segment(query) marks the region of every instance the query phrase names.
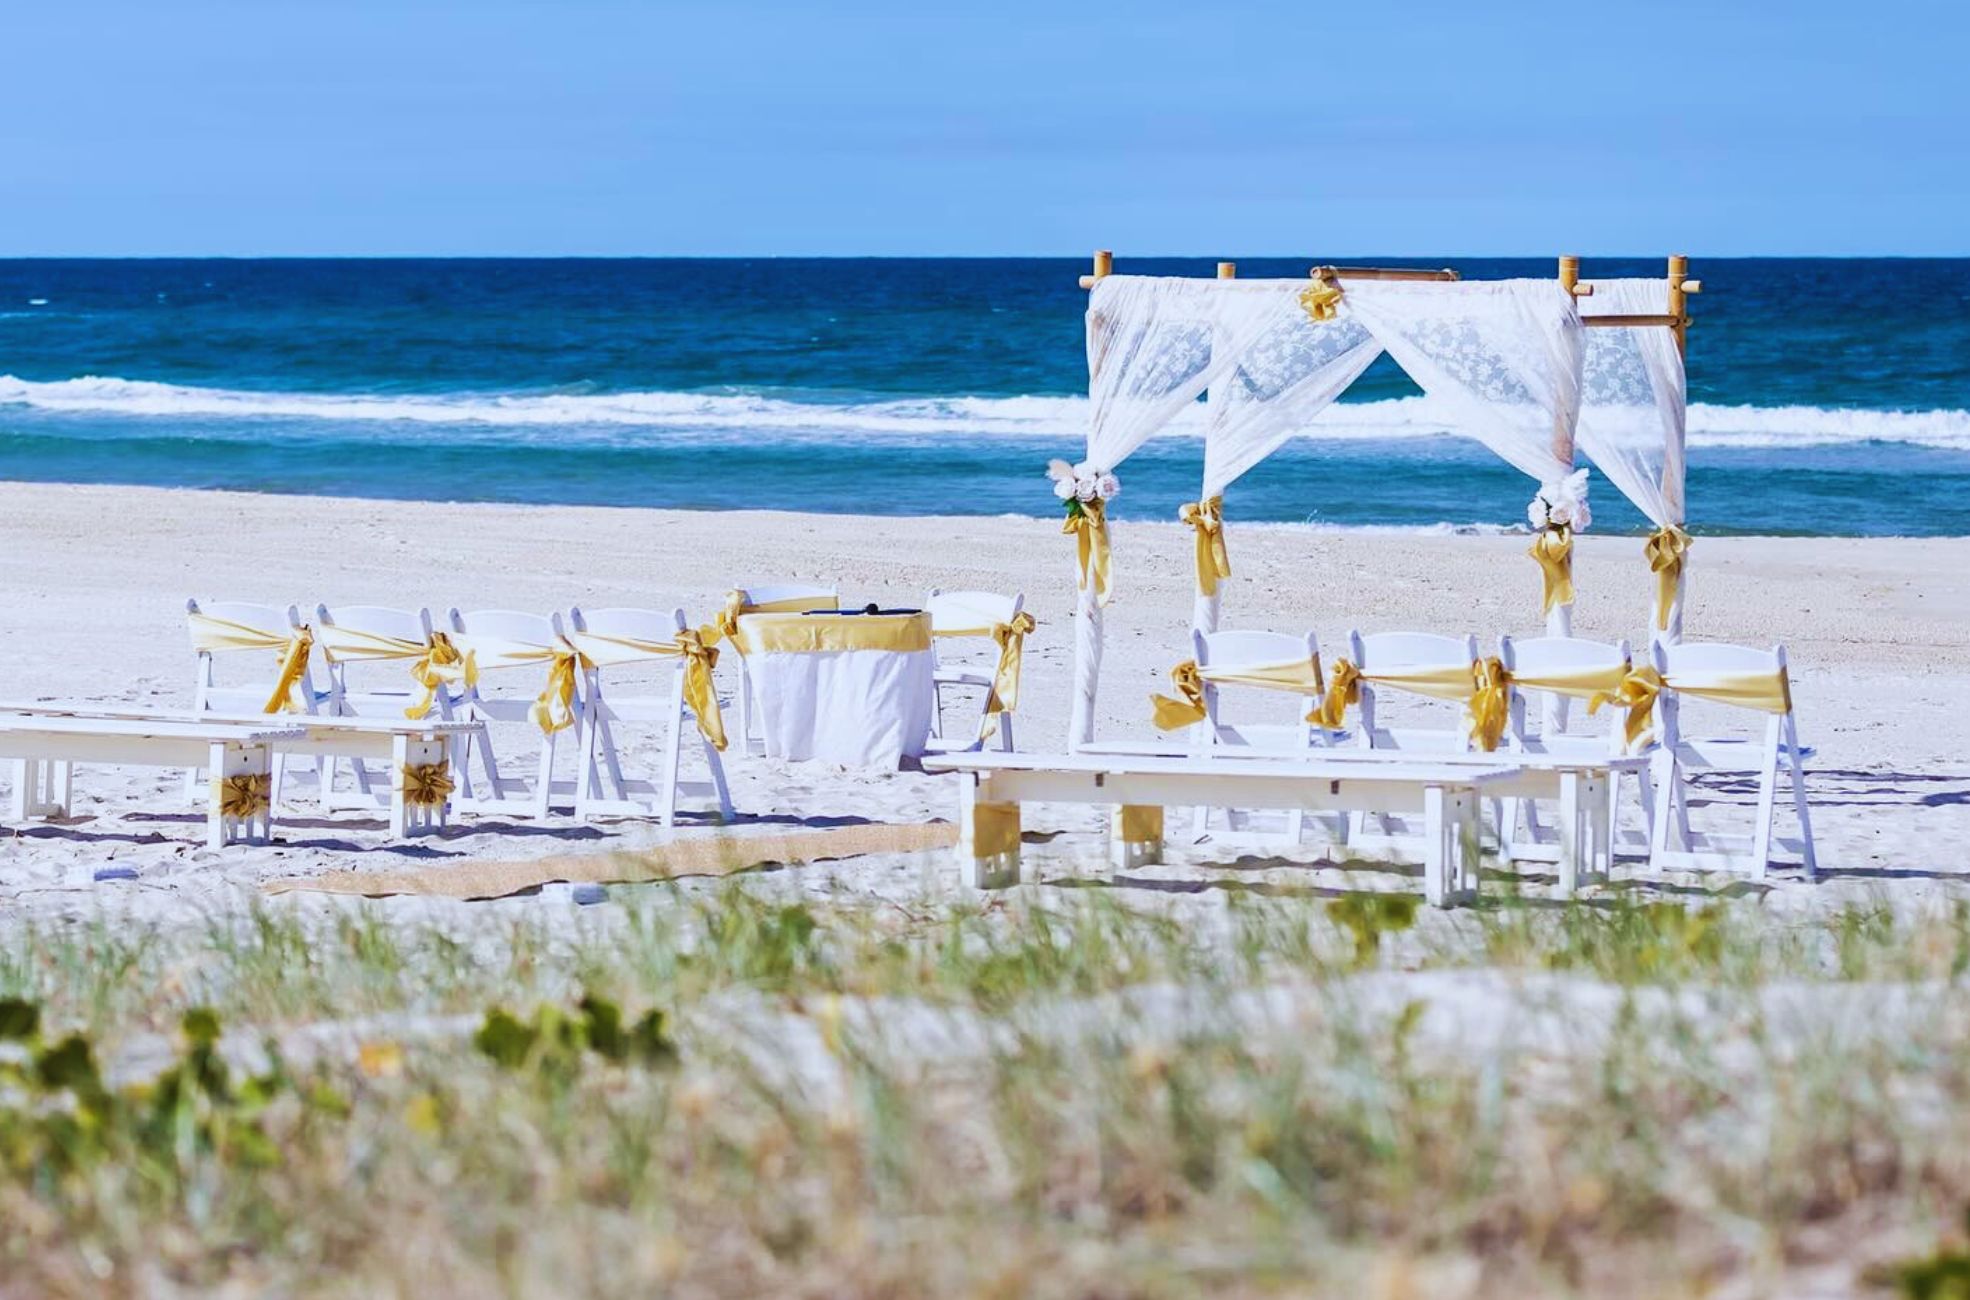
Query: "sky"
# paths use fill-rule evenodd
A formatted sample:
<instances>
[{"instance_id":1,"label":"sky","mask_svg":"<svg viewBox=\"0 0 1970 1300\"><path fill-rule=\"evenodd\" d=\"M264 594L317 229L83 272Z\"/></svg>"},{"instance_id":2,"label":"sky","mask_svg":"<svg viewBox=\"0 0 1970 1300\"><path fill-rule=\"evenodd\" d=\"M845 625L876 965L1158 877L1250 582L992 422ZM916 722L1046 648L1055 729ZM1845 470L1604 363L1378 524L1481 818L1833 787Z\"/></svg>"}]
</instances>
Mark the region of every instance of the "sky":
<instances>
[{"instance_id":1,"label":"sky","mask_svg":"<svg viewBox=\"0 0 1970 1300\"><path fill-rule=\"evenodd\" d=\"M0 255L1079 255L1101 246L1125 255L1647 255L1970 254L1970 5L1937 3L1534 3L1518 0L1337 5L1319 0L1090 4L922 0L836 3L343 0L18 0L7 5L0 55Z\"/></svg>"}]
</instances>

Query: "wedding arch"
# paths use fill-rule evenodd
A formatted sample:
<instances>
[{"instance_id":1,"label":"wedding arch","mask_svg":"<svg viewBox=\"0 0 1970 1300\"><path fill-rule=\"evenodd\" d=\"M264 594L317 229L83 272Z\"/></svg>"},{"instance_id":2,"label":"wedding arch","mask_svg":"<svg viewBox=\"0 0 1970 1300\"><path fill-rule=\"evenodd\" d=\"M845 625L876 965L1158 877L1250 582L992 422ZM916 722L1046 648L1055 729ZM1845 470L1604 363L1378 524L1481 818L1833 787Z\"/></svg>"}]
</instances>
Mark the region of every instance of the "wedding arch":
<instances>
[{"instance_id":1,"label":"wedding arch","mask_svg":"<svg viewBox=\"0 0 1970 1300\"><path fill-rule=\"evenodd\" d=\"M1115 471L1135 449L1203 397L1208 408L1202 492L1178 514L1195 532L1197 591L1193 621L1207 632L1218 624L1222 579L1231 573L1222 505L1226 488L1301 430L1385 352L1432 398L1454 432L1475 438L1541 485L1530 509L1549 634L1570 635L1572 536L1591 521L1576 452L1583 452L1655 526L1643 549L1656 580L1652 626L1666 640L1680 639L1688 535L1683 527L1686 295L1701 290L1681 256L1669 258L1667 279L1580 280L1578 258L1562 257L1557 278L1465 281L1453 270L1322 266L1303 279L1242 280L1223 262L1217 279L1115 275L1110 253L1097 252L1092 275L1086 276L1090 414L1085 459L1056 477L1068 511L1063 531L1076 536L1079 591L1070 747L1092 740L1106 606L1114 581L1105 503L1117 487ZM1583 300L1610 310L1582 313Z\"/></svg>"}]
</instances>

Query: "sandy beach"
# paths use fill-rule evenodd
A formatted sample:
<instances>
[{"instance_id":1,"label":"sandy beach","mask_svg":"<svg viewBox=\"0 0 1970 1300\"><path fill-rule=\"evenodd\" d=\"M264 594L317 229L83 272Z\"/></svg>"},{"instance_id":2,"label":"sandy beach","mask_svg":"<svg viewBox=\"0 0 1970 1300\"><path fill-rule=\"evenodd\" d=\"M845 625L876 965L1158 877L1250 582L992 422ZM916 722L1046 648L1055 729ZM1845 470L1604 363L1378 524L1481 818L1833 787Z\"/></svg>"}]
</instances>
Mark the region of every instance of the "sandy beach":
<instances>
[{"instance_id":1,"label":"sandy beach","mask_svg":"<svg viewBox=\"0 0 1970 1300\"><path fill-rule=\"evenodd\" d=\"M1050 521L1013 518L905 518L437 504L142 489L0 485L0 699L187 705L193 678L181 612L186 596L313 605L316 601L549 611L577 604L680 605L697 620L742 580L811 579L838 582L846 600L914 605L930 587L1023 590L1036 617L1018 726L1023 749L1059 749L1064 736L1073 615L1067 543ZM1788 646L1804 738L1819 749L1809 779L1826 882L1810 887L1781 872L1772 890L1802 907L1829 906L1866 887L1913 901L1956 885L1969 832L1970 540L1704 538L1693 551L1689 637ZM267 878L402 866L408 859L504 859L646 847L667 837L645 822L463 818L438 848L389 844L372 817L292 811L274 847L211 853L169 773L84 770L72 818L13 829L0 842L0 911L80 913L124 885L93 885L92 872L111 862L136 869L144 909L164 916L239 903ZM1350 628L1536 633L1535 576L1520 536L1321 531L1235 522L1225 625L1317 631L1332 653ZM1186 646L1190 540L1176 524L1117 524L1117 594L1110 608L1100 724L1104 736L1148 733L1146 698ZM881 775L734 757L729 763L743 825L829 824L846 816L910 823L953 815L947 782L917 773ZM1586 536L1579 545L1577 635L1642 640L1648 588L1634 538ZM909 860L859 859L800 874L818 889L954 889L955 869L924 854ZM1045 874L1096 869L1097 828L1080 814L1064 813L1036 859ZM1164 874L1209 877L1225 864L1205 846L1176 855ZM1297 881L1339 884L1338 873L1279 865Z\"/></svg>"}]
</instances>

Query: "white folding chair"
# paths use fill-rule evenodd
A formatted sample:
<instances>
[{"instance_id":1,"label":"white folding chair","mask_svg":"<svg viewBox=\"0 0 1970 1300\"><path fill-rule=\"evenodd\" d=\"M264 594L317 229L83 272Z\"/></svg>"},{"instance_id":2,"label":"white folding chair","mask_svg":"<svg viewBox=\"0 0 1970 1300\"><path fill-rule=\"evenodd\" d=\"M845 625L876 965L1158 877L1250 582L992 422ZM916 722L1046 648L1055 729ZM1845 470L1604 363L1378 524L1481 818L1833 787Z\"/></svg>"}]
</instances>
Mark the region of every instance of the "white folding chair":
<instances>
[{"instance_id":1,"label":"white folding chair","mask_svg":"<svg viewBox=\"0 0 1970 1300\"><path fill-rule=\"evenodd\" d=\"M1298 695L1206 676L1201 680L1206 721L1191 729L1194 750L1205 756L1228 749L1254 753L1297 755L1331 743L1332 734L1305 719L1322 703L1318 695ZM1265 631L1233 630L1208 633L1192 630L1193 655L1200 669L1213 674L1231 674L1243 669L1259 670L1287 663L1317 661L1319 650L1316 633L1297 635ZM1228 722L1223 715L1222 704L1226 690L1256 702L1260 696L1281 716L1278 722ZM1306 811L1294 809L1284 815L1284 839L1296 844L1304 837ZM1251 812L1224 808L1226 829L1234 832L1259 831ZM1211 808L1200 805L1193 810L1193 832L1200 837L1209 832ZM1345 843L1346 821L1338 816L1329 828L1331 838Z\"/></svg>"},{"instance_id":2,"label":"white folding chair","mask_svg":"<svg viewBox=\"0 0 1970 1300\"><path fill-rule=\"evenodd\" d=\"M1405 632L1363 634L1357 630L1349 632L1350 658L1365 677L1359 685L1357 744L1368 749L1440 753L1466 753L1470 747L1463 703L1437 698L1387 682L1380 688L1366 677L1462 673L1474 674L1478 656L1475 637ZM1417 705L1439 713L1445 706L1457 709L1457 723L1451 727L1389 726L1383 716L1384 694L1398 693ZM1354 814L1352 839L1359 843L1374 838L1389 841L1418 839L1421 831L1390 815L1364 812Z\"/></svg>"},{"instance_id":3,"label":"white folding chair","mask_svg":"<svg viewBox=\"0 0 1970 1300\"><path fill-rule=\"evenodd\" d=\"M998 654L993 632L996 627L1013 622L1023 610L1023 592L1009 596L983 591L945 592L932 588L924 605L932 624L934 706L932 712L932 737L942 740L944 734L942 720L945 689L977 692L978 714L966 734L967 748L983 748L981 734L996 676ZM953 641L980 639L992 651L989 659L946 659ZM1015 748L1012 713L1000 713L997 737L1001 749L1011 753Z\"/></svg>"},{"instance_id":4,"label":"white folding chair","mask_svg":"<svg viewBox=\"0 0 1970 1300\"><path fill-rule=\"evenodd\" d=\"M533 816L549 816L556 795L566 795L571 802L578 794L580 781L554 783L553 770L559 732L544 731L533 723L534 707L548 681L555 654L567 646L558 617L506 610L461 611L455 608L447 613L451 639L473 668L477 681L466 682L459 703L464 718L485 723L523 723L541 739L532 781L502 773L489 728L476 742L487 792L472 799L468 806L481 810L525 805ZM575 753L583 753L585 733L578 690L572 702ZM513 694L488 688L487 674L496 674L519 687Z\"/></svg>"},{"instance_id":5,"label":"white folding chair","mask_svg":"<svg viewBox=\"0 0 1970 1300\"><path fill-rule=\"evenodd\" d=\"M410 674L418 659L430 649L433 629L428 608L317 605L315 623L318 647L326 664L329 683L324 711L334 716L403 718L424 693ZM389 772L372 772L362 760L338 758L323 760L322 798L325 809L388 805L394 777ZM456 742L450 761L462 801L474 794L463 752L469 741ZM458 697L454 690L441 686L433 694L431 705L443 720L456 717ZM354 781L353 799L345 799L336 788L336 775L345 763ZM338 642L346 646L339 654L335 648Z\"/></svg>"},{"instance_id":6,"label":"white folding chair","mask_svg":"<svg viewBox=\"0 0 1970 1300\"><path fill-rule=\"evenodd\" d=\"M239 639L252 641L256 632L269 643L262 646L221 647L194 634L195 668L193 713L254 714L265 712L275 686L286 640L305 626L295 605L280 607L242 602L201 602L189 598L186 603L188 619L207 619L239 625ZM263 656L261 663L275 670L250 685L219 685L215 663L221 653L231 657L249 655ZM311 662L303 666L300 679L290 697L308 713L317 713L328 700L329 692L316 690ZM275 754L271 764L273 800L278 804L286 776L287 755ZM186 799L194 802L205 793L207 785L202 768L187 772ZM319 783L326 770L319 761L313 766Z\"/></svg>"},{"instance_id":7,"label":"white folding chair","mask_svg":"<svg viewBox=\"0 0 1970 1300\"><path fill-rule=\"evenodd\" d=\"M722 821L732 821L734 812L719 749L699 731L685 697L687 660L655 651L639 655L637 647L667 644L690 627L681 608L666 613L634 608L583 610L577 606L567 611L568 638L584 656L582 671L582 760L576 800L577 818L618 811L654 815L661 825L674 825L680 794L715 795ZM662 723L665 730L659 777L654 781L625 776L618 724ZM662 697L604 693L603 675L634 664L668 665L670 688ZM698 736L710 783L679 783L678 774L687 725Z\"/></svg>"},{"instance_id":8,"label":"white folding chair","mask_svg":"<svg viewBox=\"0 0 1970 1300\"><path fill-rule=\"evenodd\" d=\"M1784 645L1765 650L1719 643L1687 643L1671 646L1658 642L1651 647L1652 663L1664 681L1655 709L1654 805L1650 868L1747 871L1763 879L1771 861L1780 770L1785 769L1801 837L1797 846L1809 880L1817 868L1802 762L1815 751L1800 745L1791 701ZM1689 825L1686 775L1697 770L1758 775L1758 798L1748 853L1731 851L1724 836L1693 831ZM1746 736L1691 738L1683 733L1681 708L1692 700L1709 707L1762 712L1768 716L1762 739ZM1763 695L1765 703L1746 702L1752 694Z\"/></svg>"},{"instance_id":9,"label":"white folding chair","mask_svg":"<svg viewBox=\"0 0 1970 1300\"><path fill-rule=\"evenodd\" d=\"M749 612L804 612L808 610L837 609L840 603L837 587L795 583L751 583L735 589L743 598L743 608ZM739 735L742 752L751 755L754 739L758 740L760 753L764 752L764 733L753 730L755 707L750 678L744 669L743 660L734 655L740 666L740 681L738 695L740 721Z\"/></svg>"},{"instance_id":10,"label":"white folding chair","mask_svg":"<svg viewBox=\"0 0 1970 1300\"><path fill-rule=\"evenodd\" d=\"M1507 737L1511 748L1524 753L1575 755L1586 758L1617 757L1626 752L1626 738L1620 709L1612 710L1603 725L1597 720L1587 729L1585 708L1570 711L1570 720L1584 724L1581 729L1550 733L1538 720L1546 716L1543 707L1550 697L1579 701L1618 684L1632 665L1628 641L1610 643L1570 637L1513 638L1506 634L1498 639L1498 656L1512 680ZM1560 849L1559 828L1542 825L1535 800L1507 800L1498 833L1505 858L1538 861L1557 860ZM1604 814L1615 831L1621 782L1618 774L1609 784ZM1646 827L1652 808L1648 776L1637 772L1638 800ZM1645 852L1649 841L1645 829L1639 847Z\"/></svg>"}]
</instances>

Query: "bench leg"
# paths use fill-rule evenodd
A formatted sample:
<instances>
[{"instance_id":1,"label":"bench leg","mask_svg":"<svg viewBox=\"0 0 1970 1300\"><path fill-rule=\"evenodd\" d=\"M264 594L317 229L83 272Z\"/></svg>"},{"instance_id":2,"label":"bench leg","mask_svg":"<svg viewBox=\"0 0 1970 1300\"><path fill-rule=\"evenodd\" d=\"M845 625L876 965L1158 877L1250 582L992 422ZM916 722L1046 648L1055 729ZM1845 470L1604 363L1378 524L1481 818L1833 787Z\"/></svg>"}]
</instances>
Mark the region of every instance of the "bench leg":
<instances>
[{"instance_id":1,"label":"bench leg","mask_svg":"<svg viewBox=\"0 0 1970 1300\"><path fill-rule=\"evenodd\" d=\"M434 765L448 772L453 748L450 740L421 740L399 735L393 741L391 798L390 805L390 835L397 840L442 831L448 823L450 800L434 805L413 802L406 798L406 783L409 768Z\"/></svg>"},{"instance_id":2,"label":"bench leg","mask_svg":"<svg viewBox=\"0 0 1970 1300\"><path fill-rule=\"evenodd\" d=\"M72 767L67 761L23 759L14 762L13 794L10 811L13 821L23 821L33 818L55 818L67 815L72 795Z\"/></svg>"},{"instance_id":3,"label":"bench leg","mask_svg":"<svg viewBox=\"0 0 1970 1300\"><path fill-rule=\"evenodd\" d=\"M1478 802L1469 792L1451 792L1437 785L1424 790L1425 848L1424 873L1425 902L1438 908L1476 900L1480 849L1480 821L1477 814Z\"/></svg>"},{"instance_id":4,"label":"bench leg","mask_svg":"<svg viewBox=\"0 0 1970 1300\"><path fill-rule=\"evenodd\" d=\"M268 746L222 742L211 745L209 767L212 783L208 811L208 845L216 849L232 844L265 844L271 839L272 821L271 787L272 783L272 753ZM234 778L249 778L259 782L267 794L266 806L247 816L230 816L225 812L224 784Z\"/></svg>"},{"instance_id":5,"label":"bench leg","mask_svg":"<svg viewBox=\"0 0 1970 1300\"><path fill-rule=\"evenodd\" d=\"M960 832L957 850L959 864L971 886L980 889L1004 888L1020 883L1020 805L990 801L988 788L974 776L967 775L963 782L959 805Z\"/></svg>"},{"instance_id":6,"label":"bench leg","mask_svg":"<svg viewBox=\"0 0 1970 1300\"><path fill-rule=\"evenodd\" d=\"M1116 809L1111 822L1110 859L1113 866L1125 870L1163 862L1164 843L1164 809L1157 806L1125 805Z\"/></svg>"},{"instance_id":7,"label":"bench leg","mask_svg":"<svg viewBox=\"0 0 1970 1300\"><path fill-rule=\"evenodd\" d=\"M1581 774L1575 771L1562 771L1559 778L1560 792L1557 829L1559 840L1558 871L1560 897L1571 899L1578 888L1586 837Z\"/></svg>"}]
</instances>

